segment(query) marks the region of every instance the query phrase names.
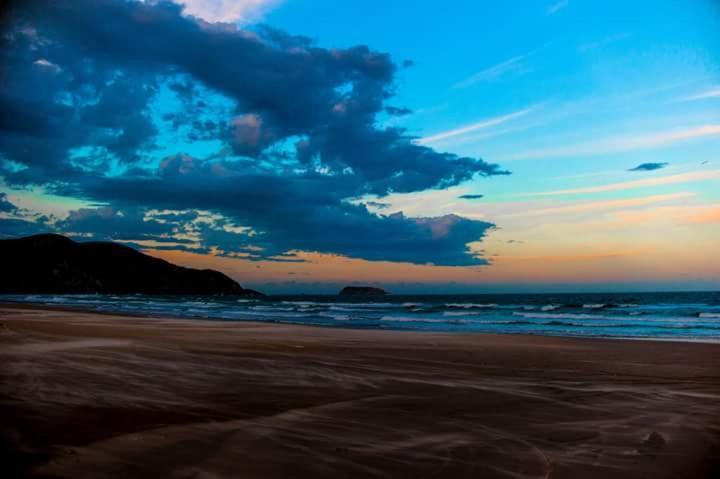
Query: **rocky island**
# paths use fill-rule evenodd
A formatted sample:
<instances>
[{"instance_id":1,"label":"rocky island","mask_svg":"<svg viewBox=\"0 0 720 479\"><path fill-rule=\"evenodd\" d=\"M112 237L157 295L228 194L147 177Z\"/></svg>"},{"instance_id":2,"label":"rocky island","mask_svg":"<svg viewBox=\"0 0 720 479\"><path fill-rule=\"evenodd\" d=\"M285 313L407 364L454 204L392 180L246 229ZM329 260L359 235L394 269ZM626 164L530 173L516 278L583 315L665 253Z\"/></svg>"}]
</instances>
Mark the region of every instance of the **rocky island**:
<instances>
[{"instance_id":1,"label":"rocky island","mask_svg":"<svg viewBox=\"0 0 720 479\"><path fill-rule=\"evenodd\" d=\"M367 286L347 286L342 289L339 293L340 296L381 296L390 294L384 290L380 288Z\"/></svg>"},{"instance_id":2,"label":"rocky island","mask_svg":"<svg viewBox=\"0 0 720 479\"><path fill-rule=\"evenodd\" d=\"M223 273L212 270L199 270L178 266L163 260L149 256L125 245L109 242L93 242L79 243L61 235L51 234L42 234L24 238L0 240L0 262L3 266L3 273L0 277L0 293L11 294L86 294L91 293L132 294L170 294L264 296L259 292L244 288Z\"/></svg>"}]
</instances>

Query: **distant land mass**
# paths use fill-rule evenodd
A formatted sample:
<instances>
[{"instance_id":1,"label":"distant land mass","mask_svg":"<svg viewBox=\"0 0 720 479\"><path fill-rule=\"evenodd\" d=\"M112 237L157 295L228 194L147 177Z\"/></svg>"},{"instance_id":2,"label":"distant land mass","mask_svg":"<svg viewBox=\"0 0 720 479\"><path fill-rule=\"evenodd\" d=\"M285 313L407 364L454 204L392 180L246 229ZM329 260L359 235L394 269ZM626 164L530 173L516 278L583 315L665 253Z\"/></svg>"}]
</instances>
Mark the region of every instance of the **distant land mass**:
<instances>
[{"instance_id":1,"label":"distant land mass","mask_svg":"<svg viewBox=\"0 0 720 479\"><path fill-rule=\"evenodd\" d=\"M264 296L259 292L244 288L223 273L209 269L199 270L178 266L163 260L149 256L125 245L109 242L95 242L79 243L61 235L51 234L43 234L23 238L0 240L0 262L2 269L0 276L0 293L31 294L76 294L99 293L126 294L174 294Z\"/></svg>"},{"instance_id":2,"label":"distant land mass","mask_svg":"<svg viewBox=\"0 0 720 479\"><path fill-rule=\"evenodd\" d=\"M390 294L388 292L380 288L375 287L363 286L347 286L342 289L339 293L340 296L378 296Z\"/></svg>"}]
</instances>

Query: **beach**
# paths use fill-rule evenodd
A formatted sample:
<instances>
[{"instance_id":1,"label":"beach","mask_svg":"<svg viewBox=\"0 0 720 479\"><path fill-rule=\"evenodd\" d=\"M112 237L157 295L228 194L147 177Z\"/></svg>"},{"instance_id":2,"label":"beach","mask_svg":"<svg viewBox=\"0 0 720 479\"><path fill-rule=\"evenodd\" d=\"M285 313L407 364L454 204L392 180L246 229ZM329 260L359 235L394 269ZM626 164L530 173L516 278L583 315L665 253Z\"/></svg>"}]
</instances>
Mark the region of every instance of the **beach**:
<instances>
[{"instance_id":1,"label":"beach","mask_svg":"<svg viewBox=\"0 0 720 479\"><path fill-rule=\"evenodd\" d=\"M720 344L666 341L567 338L543 336L346 329L280 324L113 315L27 305L0 305L0 399L4 471L12 471L9 477L326 478L384 477L397 478L720 478Z\"/></svg>"}]
</instances>

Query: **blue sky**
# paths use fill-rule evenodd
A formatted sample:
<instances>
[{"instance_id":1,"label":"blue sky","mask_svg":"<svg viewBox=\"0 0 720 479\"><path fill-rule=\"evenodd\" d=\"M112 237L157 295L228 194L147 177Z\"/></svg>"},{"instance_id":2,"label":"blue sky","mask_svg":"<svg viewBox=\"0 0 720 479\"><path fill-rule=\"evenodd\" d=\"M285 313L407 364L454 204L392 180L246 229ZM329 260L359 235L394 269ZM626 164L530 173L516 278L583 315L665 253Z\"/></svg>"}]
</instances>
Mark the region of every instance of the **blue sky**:
<instances>
[{"instance_id":1,"label":"blue sky","mask_svg":"<svg viewBox=\"0 0 720 479\"><path fill-rule=\"evenodd\" d=\"M433 146L501 162L515 172L513 179L480 183L483 190L492 193L509 190L525 193L538 187L537 176L599 173L616 168L619 174L643 161L667 161L678 168L711 159L719 144L717 139L667 148L625 149L602 148L602 142L688 129L720 121L720 99L681 101L717 88L720 65L720 5L711 1L568 2L453 2L440 8L436 2L418 1L409 9L406 3L373 1L343 5L330 1L287 1L267 15L266 21L291 31L300 31L327 47L341 47L366 42L376 49L390 52L399 60L410 59L416 63L400 75L395 102L416 111L397 122L421 138L524 112L506 122L433 142ZM568 148L565 155L540 155L541 151ZM584 155L582 145L598 152Z\"/></svg>"},{"instance_id":2,"label":"blue sky","mask_svg":"<svg viewBox=\"0 0 720 479\"><path fill-rule=\"evenodd\" d=\"M224 270L246 284L276 292L330 290L349 280L393 285L395 290L418 291L439 286L451 291L534 289L703 289L720 287L720 264L712 252L720 237L720 5L712 0L619 2L559 1L348 2L285 0L184 0L184 10L166 1L83 0L11 9L3 28L8 44L1 63L9 74L0 106L12 122L0 125L1 189L0 234L9 237L43 231L59 232L78 238L122 241L175 262Z\"/></svg>"}]
</instances>

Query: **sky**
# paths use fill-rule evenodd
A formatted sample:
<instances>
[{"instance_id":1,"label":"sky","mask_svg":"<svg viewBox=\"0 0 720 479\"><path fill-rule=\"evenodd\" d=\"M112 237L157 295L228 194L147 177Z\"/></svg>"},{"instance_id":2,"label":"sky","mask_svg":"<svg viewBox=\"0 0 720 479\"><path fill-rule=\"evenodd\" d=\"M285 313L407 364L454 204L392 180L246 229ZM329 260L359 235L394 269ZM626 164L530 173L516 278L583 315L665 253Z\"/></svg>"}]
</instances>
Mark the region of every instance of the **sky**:
<instances>
[{"instance_id":1,"label":"sky","mask_svg":"<svg viewBox=\"0 0 720 479\"><path fill-rule=\"evenodd\" d=\"M79 241L113 240L181 265L219 269L245 285L270 293L327 293L347 284L373 284L398 293L699 290L720 289L720 15L720 2L713 0L606 1L564 0L413 2L302 0L36 0L13 3L2 12L0 62L0 238L48 232L65 234Z\"/></svg>"}]
</instances>

